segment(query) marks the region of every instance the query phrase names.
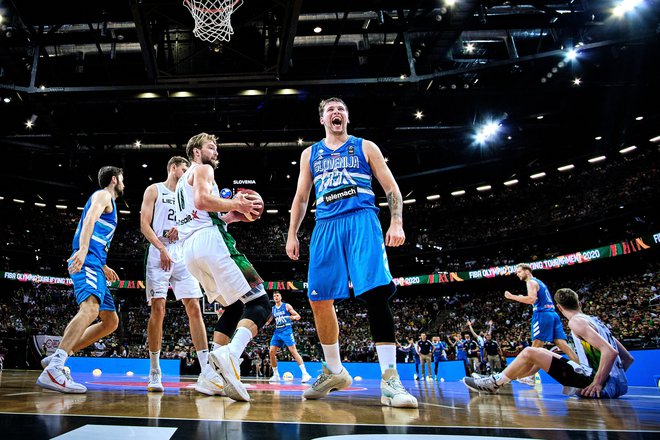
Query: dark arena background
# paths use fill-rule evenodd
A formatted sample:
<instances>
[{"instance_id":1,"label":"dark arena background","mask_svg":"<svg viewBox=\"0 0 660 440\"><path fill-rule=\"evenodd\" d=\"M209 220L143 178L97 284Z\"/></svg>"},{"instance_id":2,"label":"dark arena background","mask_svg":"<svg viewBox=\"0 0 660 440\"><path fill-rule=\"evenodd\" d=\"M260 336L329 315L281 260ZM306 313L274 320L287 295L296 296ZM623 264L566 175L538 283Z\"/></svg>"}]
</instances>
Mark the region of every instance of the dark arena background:
<instances>
[{"instance_id":1,"label":"dark arena background","mask_svg":"<svg viewBox=\"0 0 660 440\"><path fill-rule=\"evenodd\" d=\"M660 3L656 0L462 0L362 1L244 0L234 4L229 41L207 42L193 34L194 19L182 0L94 0L88 1L0 0L0 149L5 169L0 175L1 236L0 243L0 438L278 439L503 438L651 439L660 437L660 258ZM146 342L149 309L145 301L143 258L147 242L140 232L140 207L146 186L165 179L168 158L184 154L188 138L201 132L216 134L220 164L214 176L221 190L249 188L260 192L267 208L260 220L229 225L229 232L265 280L269 296L277 289L303 318L293 326L298 348L312 377L320 373L323 357L306 291L309 240L315 223L313 197L300 230L301 259L291 262L285 251L290 210L299 173L302 150L325 137L317 109L321 99L335 96L344 99L351 115L347 133L374 141L380 148L402 192L405 245L388 249L389 265L399 290L392 301L398 344L397 357L402 383L419 401L418 409L381 407L379 369L364 307L355 298L337 303L342 361L355 380L352 386L320 400L303 400L300 371L286 350L279 350L280 373L291 372L294 379L272 383L268 348L273 326L265 327L246 348L240 372L253 400L244 402L196 393L193 386L200 371L183 305L168 296L161 356L164 393L146 392L149 358ZM618 399L596 400L564 396L561 385L542 372L532 386L513 381L494 395L471 392L460 381L467 371L452 348L435 373L422 378L407 347L423 333L444 340L462 332L491 330L510 363L530 342L531 307L504 299L504 290L523 295L526 287L514 274L519 262L529 262L551 291L568 286L580 294L584 312L599 317L636 358L628 373L629 392ZM42 356L53 353L77 308L66 264L83 205L97 187L96 174L104 164L124 169L126 191L117 202L119 221L107 262L122 280L111 285L120 320L116 332L68 359L73 378L89 387L86 394L64 394L36 387ZM373 180L383 231L389 226L389 210L383 189ZM209 336L217 322L216 305L201 301ZM229 6L208 0L201 12ZM482 374L494 371L484 362Z\"/></svg>"}]
</instances>

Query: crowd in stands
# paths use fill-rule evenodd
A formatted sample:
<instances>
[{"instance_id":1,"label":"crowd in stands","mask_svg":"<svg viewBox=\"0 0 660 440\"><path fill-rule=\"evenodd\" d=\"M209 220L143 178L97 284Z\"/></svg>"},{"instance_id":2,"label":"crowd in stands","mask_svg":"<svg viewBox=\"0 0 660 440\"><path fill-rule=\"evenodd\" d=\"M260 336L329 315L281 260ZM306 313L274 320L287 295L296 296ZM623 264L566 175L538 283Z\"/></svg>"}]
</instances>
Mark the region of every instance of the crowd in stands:
<instances>
[{"instance_id":1,"label":"crowd in stands","mask_svg":"<svg viewBox=\"0 0 660 440\"><path fill-rule=\"evenodd\" d=\"M443 196L437 201L426 201L423 194L416 195L418 202L404 206L404 222L407 239L404 246L389 251L390 260L399 277L436 271L459 271L552 257L558 254L583 250L587 247L602 246L632 235L658 232L657 213L651 208L660 197L659 176L660 164L657 151L648 150L563 173L556 172L538 180L523 181L510 187L498 187L486 192L471 191L461 197ZM5 237L0 242L0 270L37 272L52 275L66 275L64 259L70 255L71 240L81 212L72 207L62 211L49 206L40 208L27 203L19 204L6 198L0 202L6 220ZM229 230L237 238L238 247L259 268L283 279L303 280L306 272L304 264L308 256L308 244L314 224L313 214L307 215L300 228L301 262L292 265L284 254L289 220L286 208L282 206L278 215L264 214L258 222L230 225ZM126 268L119 274L127 279L141 278L141 261L145 248L145 240L140 233L137 208L131 215L122 215L109 257L113 268ZM383 208L380 215L383 226L389 226L389 209ZM279 269L275 262L287 262L288 266Z\"/></svg>"},{"instance_id":2,"label":"crowd in stands","mask_svg":"<svg viewBox=\"0 0 660 440\"><path fill-rule=\"evenodd\" d=\"M400 344L400 361L411 361L412 357L406 355L406 341L410 338L417 340L421 332L451 341L469 331L468 320L476 333L490 332L507 356L514 356L530 343L531 308L516 302L504 300L502 290L470 291L469 282L457 287L426 286L427 292L410 296L402 286L392 302L396 331ZM660 266L653 262L643 272L575 279L567 283L580 294L584 313L596 315L611 328L614 335L637 347L660 347L660 308L657 303L660 280ZM71 287L4 281L0 305L0 338L40 334L61 335L66 324L76 311ZM103 346L91 346L78 355L98 356L147 357L146 333L149 310L142 290L121 289L114 292L121 322L118 330L102 342ZM371 339L363 305L353 299L336 303L339 321L342 358L348 362L376 362L376 349ZM194 362L195 352L190 336L185 311L180 303L169 300L164 324L162 357L181 360L189 365ZM322 356L311 312L304 293L284 291L284 301L290 303L302 317L294 326L298 350L305 360L319 360ZM271 325L264 328L249 347L245 356L250 358L249 364L266 376L269 370L268 348L273 329ZM217 314L206 303L204 316L210 339L217 320ZM458 358L456 351L448 348L446 357L450 360ZM280 350L279 359L292 360L287 350Z\"/></svg>"}]
</instances>

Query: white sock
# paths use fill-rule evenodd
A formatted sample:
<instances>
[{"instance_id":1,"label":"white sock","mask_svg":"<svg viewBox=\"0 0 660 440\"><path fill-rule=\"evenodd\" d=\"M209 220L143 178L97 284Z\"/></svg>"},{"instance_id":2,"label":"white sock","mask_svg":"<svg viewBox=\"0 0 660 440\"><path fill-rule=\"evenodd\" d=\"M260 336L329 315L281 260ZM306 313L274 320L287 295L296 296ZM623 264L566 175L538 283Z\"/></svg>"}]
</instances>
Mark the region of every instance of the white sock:
<instances>
[{"instance_id":1,"label":"white sock","mask_svg":"<svg viewBox=\"0 0 660 440\"><path fill-rule=\"evenodd\" d=\"M58 348L53 355L53 356L50 363L49 362L49 367L62 367L66 361L68 357L68 353L63 350Z\"/></svg>"},{"instance_id":2,"label":"white sock","mask_svg":"<svg viewBox=\"0 0 660 440\"><path fill-rule=\"evenodd\" d=\"M337 374L341 372L343 368L341 361L339 346L338 342L330 345L321 344L324 354L325 361L328 369L334 374Z\"/></svg>"},{"instance_id":3,"label":"white sock","mask_svg":"<svg viewBox=\"0 0 660 440\"><path fill-rule=\"evenodd\" d=\"M197 354L201 368L203 369L208 363L208 358L209 350L207 349L202 349L204 350L199 350L198 349Z\"/></svg>"},{"instance_id":4,"label":"white sock","mask_svg":"<svg viewBox=\"0 0 660 440\"><path fill-rule=\"evenodd\" d=\"M220 348L221 346L222 348L222 345L215 342L212 342L211 345L211 349L212 351Z\"/></svg>"},{"instance_id":5,"label":"white sock","mask_svg":"<svg viewBox=\"0 0 660 440\"><path fill-rule=\"evenodd\" d=\"M299 367L303 375L304 375L308 374L304 363L300 363L302 364L299 364Z\"/></svg>"},{"instance_id":6,"label":"white sock","mask_svg":"<svg viewBox=\"0 0 660 440\"><path fill-rule=\"evenodd\" d=\"M159 360L160 354L160 350L155 352L150 351L149 353L150 359L150 368L153 370L160 370Z\"/></svg>"},{"instance_id":7,"label":"white sock","mask_svg":"<svg viewBox=\"0 0 660 440\"><path fill-rule=\"evenodd\" d=\"M385 345L376 345L376 349L381 370L381 375L388 369L396 369L396 344L387 344Z\"/></svg>"},{"instance_id":8,"label":"white sock","mask_svg":"<svg viewBox=\"0 0 660 440\"><path fill-rule=\"evenodd\" d=\"M252 335L251 331L244 327L238 327L235 332L228 347L230 352L232 356L240 358L247 345L252 339Z\"/></svg>"},{"instance_id":9,"label":"white sock","mask_svg":"<svg viewBox=\"0 0 660 440\"><path fill-rule=\"evenodd\" d=\"M273 376L277 376L279 375L278 370L278 368L277 367L273 367Z\"/></svg>"},{"instance_id":10,"label":"white sock","mask_svg":"<svg viewBox=\"0 0 660 440\"><path fill-rule=\"evenodd\" d=\"M513 380L512 379L508 377L502 372L503 373L498 373L493 376L495 380L497 385L504 385L509 383Z\"/></svg>"}]
</instances>

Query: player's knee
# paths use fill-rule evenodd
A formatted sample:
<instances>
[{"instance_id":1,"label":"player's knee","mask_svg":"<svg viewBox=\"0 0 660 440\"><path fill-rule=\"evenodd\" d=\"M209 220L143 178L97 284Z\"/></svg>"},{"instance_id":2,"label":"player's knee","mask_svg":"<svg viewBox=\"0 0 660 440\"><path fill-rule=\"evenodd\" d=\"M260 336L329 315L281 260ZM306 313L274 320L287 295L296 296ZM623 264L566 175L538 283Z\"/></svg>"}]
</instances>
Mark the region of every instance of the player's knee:
<instances>
[{"instance_id":1,"label":"player's knee","mask_svg":"<svg viewBox=\"0 0 660 440\"><path fill-rule=\"evenodd\" d=\"M108 333L114 332L118 327L119 323L119 319L117 314L113 312L114 313L109 313L102 316L102 322L105 328Z\"/></svg>"},{"instance_id":2,"label":"player's knee","mask_svg":"<svg viewBox=\"0 0 660 440\"><path fill-rule=\"evenodd\" d=\"M395 291L395 287L393 283L384 286L380 286L357 297L366 303L367 313L369 323L373 340L376 342L395 342L394 319L389 305L389 301Z\"/></svg>"},{"instance_id":3,"label":"player's knee","mask_svg":"<svg viewBox=\"0 0 660 440\"><path fill-rule=\"evenodd\" d=\"M186 313L189 319L200 318L202 317L201 310L198 300L193 298L188 298L183 300Z\"/></svg>"},{"instance_id":4,"label":"player's knee","mask_svg":"<svg viewBox=\"0 0 660 440\"><path fill-rule=\"evenodd\" d=\"M251 320L259 329L261 329L269 317L272 309L267 295L262 295L250 301L245 303L245 309L243 315L243 319Z\"/></svg>"},{"instance_id":5,"label":"player's knee","mask_svg":"<svg viewBox=\"0 0 660 440\"><path fill-rule=\"evenodd\" d=\"M152 299L151 304L151 317L157 320L161 321L164 319L166 307L165 309L165 299L158 299Z\"/></svg>"},{"instance_id":6,"label":"player's knee","mask_svg":"<svg viewBox=\"0 0 660 440\"><path fill-rule=\"evenodd\" d=\"M224 308L224 311L218 320L215 330L218 334L224 335L224 337L218 336L221 340L228 339L233 334L244 312L244 304L240 301L236 301L236 302Z\"/></svg>"}]
</instances>

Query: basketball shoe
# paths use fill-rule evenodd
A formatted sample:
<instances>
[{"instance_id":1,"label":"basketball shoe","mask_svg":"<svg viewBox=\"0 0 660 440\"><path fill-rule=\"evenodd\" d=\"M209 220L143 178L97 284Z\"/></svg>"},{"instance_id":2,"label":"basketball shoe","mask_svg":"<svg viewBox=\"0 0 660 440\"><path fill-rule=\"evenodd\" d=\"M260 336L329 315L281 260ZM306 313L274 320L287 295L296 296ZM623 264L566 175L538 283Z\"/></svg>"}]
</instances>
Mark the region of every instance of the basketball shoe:
<instances>
[{"instance_id":1,"label":"basketball shoe","mask_svg":"<svg viewBox=\"0 0 660 440\"><path fill-rule=\"evenodd\" d=\"M83 385L75 382L71 377L69 371L62 366L57 367L49 367L43 370L37 380L36 384L41 387L65 393L85 393L88 389Z\"/></svg>"},{"instance_id":2,"label":"basketball shoe","mask_svg":"<svg viewBox=\"0 0 660 440\"><path fill-rule=\"evenodd\" d=\"M42 368L44 368L45 369L50 363L53 357L53 355L50 355L45 357L40 361Z\"/></svg>"},{"instance_id":3,"label":"basketball shoe","mask_svg":"<svg viewBox=\"0 0 660 440\"><path fill-rule=\"evenodd\" d=\"M282 381L280 376L278 372L277 374L273 374L269 380L269 382L273 383Z\"/></svg>"},{"instance_id":4,"label":"basketball shoe","mask_svg":"<svg viewBox=\"0 0 660 440\"><path fill-rule=\"evenodd\" d=\"M491 376L483 378L464 377L462 381L469 389L478 392L483 392L492 394L496 394L500 387L496 382L495 378Z\"/></svg>"},{"instance_id":5,"label":"basketball shoe","mask_svg":"<svg viewBox=\"0 0 660 440\"><path fill-rule=\"evenodd\" d=\"M195 386L195 390L206 395L216 395L225 396L224 387L225 382L219 374L212 368L210 364L207 364L202 370Z\"/></svg>"},{"instance_id":6,"label":"basketball shoe","mask_svg":"<svg viewBox=\"0 0 660 440\"><path fill-rule=\"evenodd\" d=\"M236 401L250 401L250 397L245 386L240 379L240 361L230 353L228 346L223 346L218 349L214 350L209 353L209 363L216 372L221 376L224 381L224 390L227 396Z\"/></svg>"},{"instance_id":7,"label":"basketball shoe","mask_svg":"<svg viewBox=\"0 0 660 440\"><path fill-rule=\"evenodd\" d=\"M530 386L534 387L535 385L535 376L533 375L530 376L522 377L516 379L517 382Z\"/></svg>"},{"instance_id":8,"label":"basketball shoe","mask_svg":"<svg viewBox=\"0 0 660 440\"><path fill-rule=\"evenodd\" d=\"M312 376L307 373L304 373L302 377L301 383L307 383L310 379L311 381Z\"/></svg>"},{"instance_id":9,"label":"basketball shoe","mask_svg":"<svg viewBox=\"0 0 660 440\"><path fill-rule=\"evenodd\" d=\"M400 408L417 408L418 404L417 399L408 392L403 386L400 380L398 373L395 369L388 369L382 374L381 387L381 403L384 405Z\"/></svg>"},{"instance_id":10,"label":"basketball shoe","mask_svg":"<svg viewBox=\"0 0 660 440\"><path fill-rule=\"evenodd\" d=\"M147 390L151 392L163 392L164 388L161 381L162 374L160 369L151 369L148 380Z\"/></svg>"},{"instance_id":11,"label":"basketball shoe","mask_svg":"<svg viewBox=\"0 0 660 440\"><path fill-rule=\"evenodd\" d=\"M337 374L333 374L327 367L324 362L322 365L322 372L311 386L304 391L303 396L306 399L319 399L325 397L328 393L349 387L352 383L352 378L346 369L343 367L341 372Z\"/></svg>"}]
</instances>

